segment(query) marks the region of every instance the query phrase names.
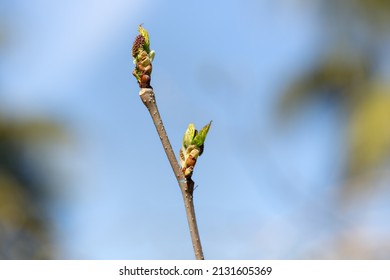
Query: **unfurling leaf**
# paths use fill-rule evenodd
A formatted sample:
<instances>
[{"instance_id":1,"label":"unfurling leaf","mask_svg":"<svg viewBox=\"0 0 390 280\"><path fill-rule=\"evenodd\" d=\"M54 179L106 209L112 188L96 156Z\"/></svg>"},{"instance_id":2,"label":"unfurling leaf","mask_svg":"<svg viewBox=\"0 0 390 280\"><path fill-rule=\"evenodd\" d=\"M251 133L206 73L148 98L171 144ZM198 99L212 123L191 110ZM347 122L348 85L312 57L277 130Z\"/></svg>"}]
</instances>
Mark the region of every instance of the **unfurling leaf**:
<instances>
[{"instance_id":1,"label":"unfurling leaf","mask_svg":"<svg viewBox=\"0 0 390 280\"><path fill-rule=\"evenodd\" d=\"M211 120L210 123L203 127L199 132L194 138L192 142L192 144L196 145L197 147L201 147L204 143L208 132L212 122Z\"/></svg>"},{"instance_id":2,"label":"unfurling leaf","mask_svg":"<svg viewBox=\"0 0 390 280\"><path fill-rule=\"evenodd\" d=\"M182 143L184 148L186 149L191 145L193 140L196 133L196 131L195 127L193 123L190 123L184 135L183 139L183 143Z\"/></svg>"},{"instance_id":3,"label":"unfurling leaf","mask_svg":"<svg viewBox=\"0 0 390 280\"><path fill-rule=\"evenodd\" d=\"M150 51L150 45L149 36L147 30L142 27L142 25L139 25L138 30L140 34L145 40L144 48L147 53L151 52Z\"/></svg>"}]
</instances>

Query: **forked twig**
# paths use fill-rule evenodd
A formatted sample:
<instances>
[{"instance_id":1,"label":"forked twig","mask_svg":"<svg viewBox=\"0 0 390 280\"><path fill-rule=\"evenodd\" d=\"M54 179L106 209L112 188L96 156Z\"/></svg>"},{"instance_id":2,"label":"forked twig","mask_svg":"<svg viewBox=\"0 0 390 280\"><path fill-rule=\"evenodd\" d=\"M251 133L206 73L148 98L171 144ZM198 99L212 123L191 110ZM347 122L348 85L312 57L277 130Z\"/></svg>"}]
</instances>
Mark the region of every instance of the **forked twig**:
<instances>
[{"instance_id":1,"label":"forked twig","mask_svg":"<svg viewBox=\"0 0 390 280\"><path fill-rule=\"evenodd\" d=\"M180 166L176 158L164 127L158 108L154 92L150 84L152 68L152 61L154 57L154 51L150 50L150 45L148 33L142 26L138 26L140 35L137 36L133 45L132 53L136 67L133 72L139 84L140 88L139 94L142 101L148 110L152 118L162 144L180 188L184 202L188 222L194 251L196 259L200 260L204 259L195 213L193 201L193 197L194 183L191 177L198 156L202 154L204 141L211 123L203 128L199 133L191 123L183 139L183 146L180 151L180 155L182 166Z\"/></svg>"}]
</instances>

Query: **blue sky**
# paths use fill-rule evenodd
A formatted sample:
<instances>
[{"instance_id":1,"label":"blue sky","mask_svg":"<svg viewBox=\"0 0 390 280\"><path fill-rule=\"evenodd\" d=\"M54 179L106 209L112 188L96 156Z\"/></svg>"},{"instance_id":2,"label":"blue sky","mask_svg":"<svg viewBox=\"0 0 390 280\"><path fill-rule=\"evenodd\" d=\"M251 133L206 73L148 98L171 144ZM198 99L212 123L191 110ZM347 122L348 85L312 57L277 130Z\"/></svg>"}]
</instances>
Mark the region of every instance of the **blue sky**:
<instances>
[{"instance_id":1,"label":"blue sky","mask_svg":"<svg viewBox=\"0 0 390 280\"><path fill-rule=\"evenodd\" d=\"M56 226L56 241L59 258L85 259L193 259L193 253L181 195L150 118L138 96L138 85L131 74L133 67L130 49L140 23L149 31L152 49L156 51L152 80L160 111L173 147L178 152L183 134L190 121L200 127L213 120L203 155L198 162L193 178L198 186L195 192L195 205L205 256L210 259L246 259L305 258L329 240L334 224L326 220L335 218L329 201L334 193L332 187L338 175L338 161L332 163L331 158L340 159L340 125L332 110L317 104L301 114L301 125L288 126L282 132L272 125L276 103L285 87L306 68L321 51L322 28L318 20L319 12L316 2L300 1L194 1L185 3L178 1L58 1L39 0L35 1L2 1L2 13L10 31L3 61L2 79L3 95L1 99L11 113L19 115L43 115L61 123L69 131L70 141L53 150L49 160L56 168L55 175L60 182L53 205L53 220Z\"/></svg>"}]
</instances>

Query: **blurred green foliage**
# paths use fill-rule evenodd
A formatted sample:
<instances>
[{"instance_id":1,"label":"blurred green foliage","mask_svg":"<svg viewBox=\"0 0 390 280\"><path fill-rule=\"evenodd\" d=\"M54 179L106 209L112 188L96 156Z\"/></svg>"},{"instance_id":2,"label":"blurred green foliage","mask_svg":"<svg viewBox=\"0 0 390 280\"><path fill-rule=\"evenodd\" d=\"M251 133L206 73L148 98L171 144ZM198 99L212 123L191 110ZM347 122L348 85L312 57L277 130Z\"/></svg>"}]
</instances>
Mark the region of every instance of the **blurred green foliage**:
<instances>
[{"instance_id":1,"label":"blurred green foliage","mask_svg":"<svg viewBox=\"0 0 390 280\"><path fill-rule=\"evenodd\" d=\"M348 138L350 150L347 165L349 175L355 176L361 173L368 172L372 169L378 167L378 165L385 164L390 155L390 89L388 85L381 86L379 83L373 83L373 85L368 84L361 88L362 94L365 93L364 97L360 98L353 106L349 121Z\"/></svg>"},{"instance_id":2,"label":"blurred green foliage","mask_svg":"<svg viewBox=\"0 0 390 280\"><path fill-rule=\"evenodd\" d=\"M43 165L41 149L54 140L63 139L64 133L58 124L43 118L16 118L0 113L0 259L49 259L54 257L55 253L51 237L52 229L49 217L47 202L49 195L49 179L51 174L47 174L47 169ZM0 36L0 46L6 43L4 36Z\"/></svg>"},{"instance_id":3,"label":"blurred green foliage","mask_svg":"<svg viewBox=\"0 0 390 280\"><path fill-rule=\"evenodd\" d=\"M347 142L345 146L346 158L343 175L345 180L349 180L368 175L378 168L383 167L388 163L390 152L390 83L381 79L381 56L385 54L380 51L389 38L390 16L390 1L368 0L346 1L323 1L327 8L326 19L329 23L336 25L331 29L329 37L332 42L325 47L324 55L318 58L314 64L300 77L291 84L282 98L279 105L279 114L285 121L294 112L314 99L324 102L332 100L335 105L335 109L341 110L346 118L345 138ZM367 184L365 188L372 188L376 184ZM355 188L354 193L359 192Z\"/></svg>"},{"instance_id":4,"label":"blurred green foliage","mask_svg":"<svg viewBox=\"0 0 390 280\"><path fill-rule=\"evenodd\" d=\"M45 145L62 134L58 125L42 119L28 120L12 120L0 114L0 259L48 259L54 257L50 239L51 227L46 206L46 201L49 196L47 183L49 174L44 174L41 162L30 155L29 151L33 150L39 145Z\"/></svg>"}]
</instances>

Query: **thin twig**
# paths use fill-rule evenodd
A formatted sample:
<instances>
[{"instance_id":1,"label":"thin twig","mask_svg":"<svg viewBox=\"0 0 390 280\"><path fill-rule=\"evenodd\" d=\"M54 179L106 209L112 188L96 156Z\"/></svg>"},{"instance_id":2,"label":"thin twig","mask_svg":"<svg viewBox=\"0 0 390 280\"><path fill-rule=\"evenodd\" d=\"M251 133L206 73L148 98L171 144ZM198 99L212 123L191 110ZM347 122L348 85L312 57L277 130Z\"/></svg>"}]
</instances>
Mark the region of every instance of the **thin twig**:
<instances>
[{"instance_id":1,"label":"thin twig","mask_svg":"<svg viewBox=\"0 0 390 280\"><path fill-rule=\"evenodd\" d=\"M158 134L171 166L180 187L184 201L186 213L190 231L195 256L197 260L204 260L204 257L197 225L193 201L194 182L190 179L185 178L177 160L164 127L162 120L159 113L153 89L149 88L141 88L139 94L144 104L148 110L152 118Z\"/></svg>"}]
</instances>

